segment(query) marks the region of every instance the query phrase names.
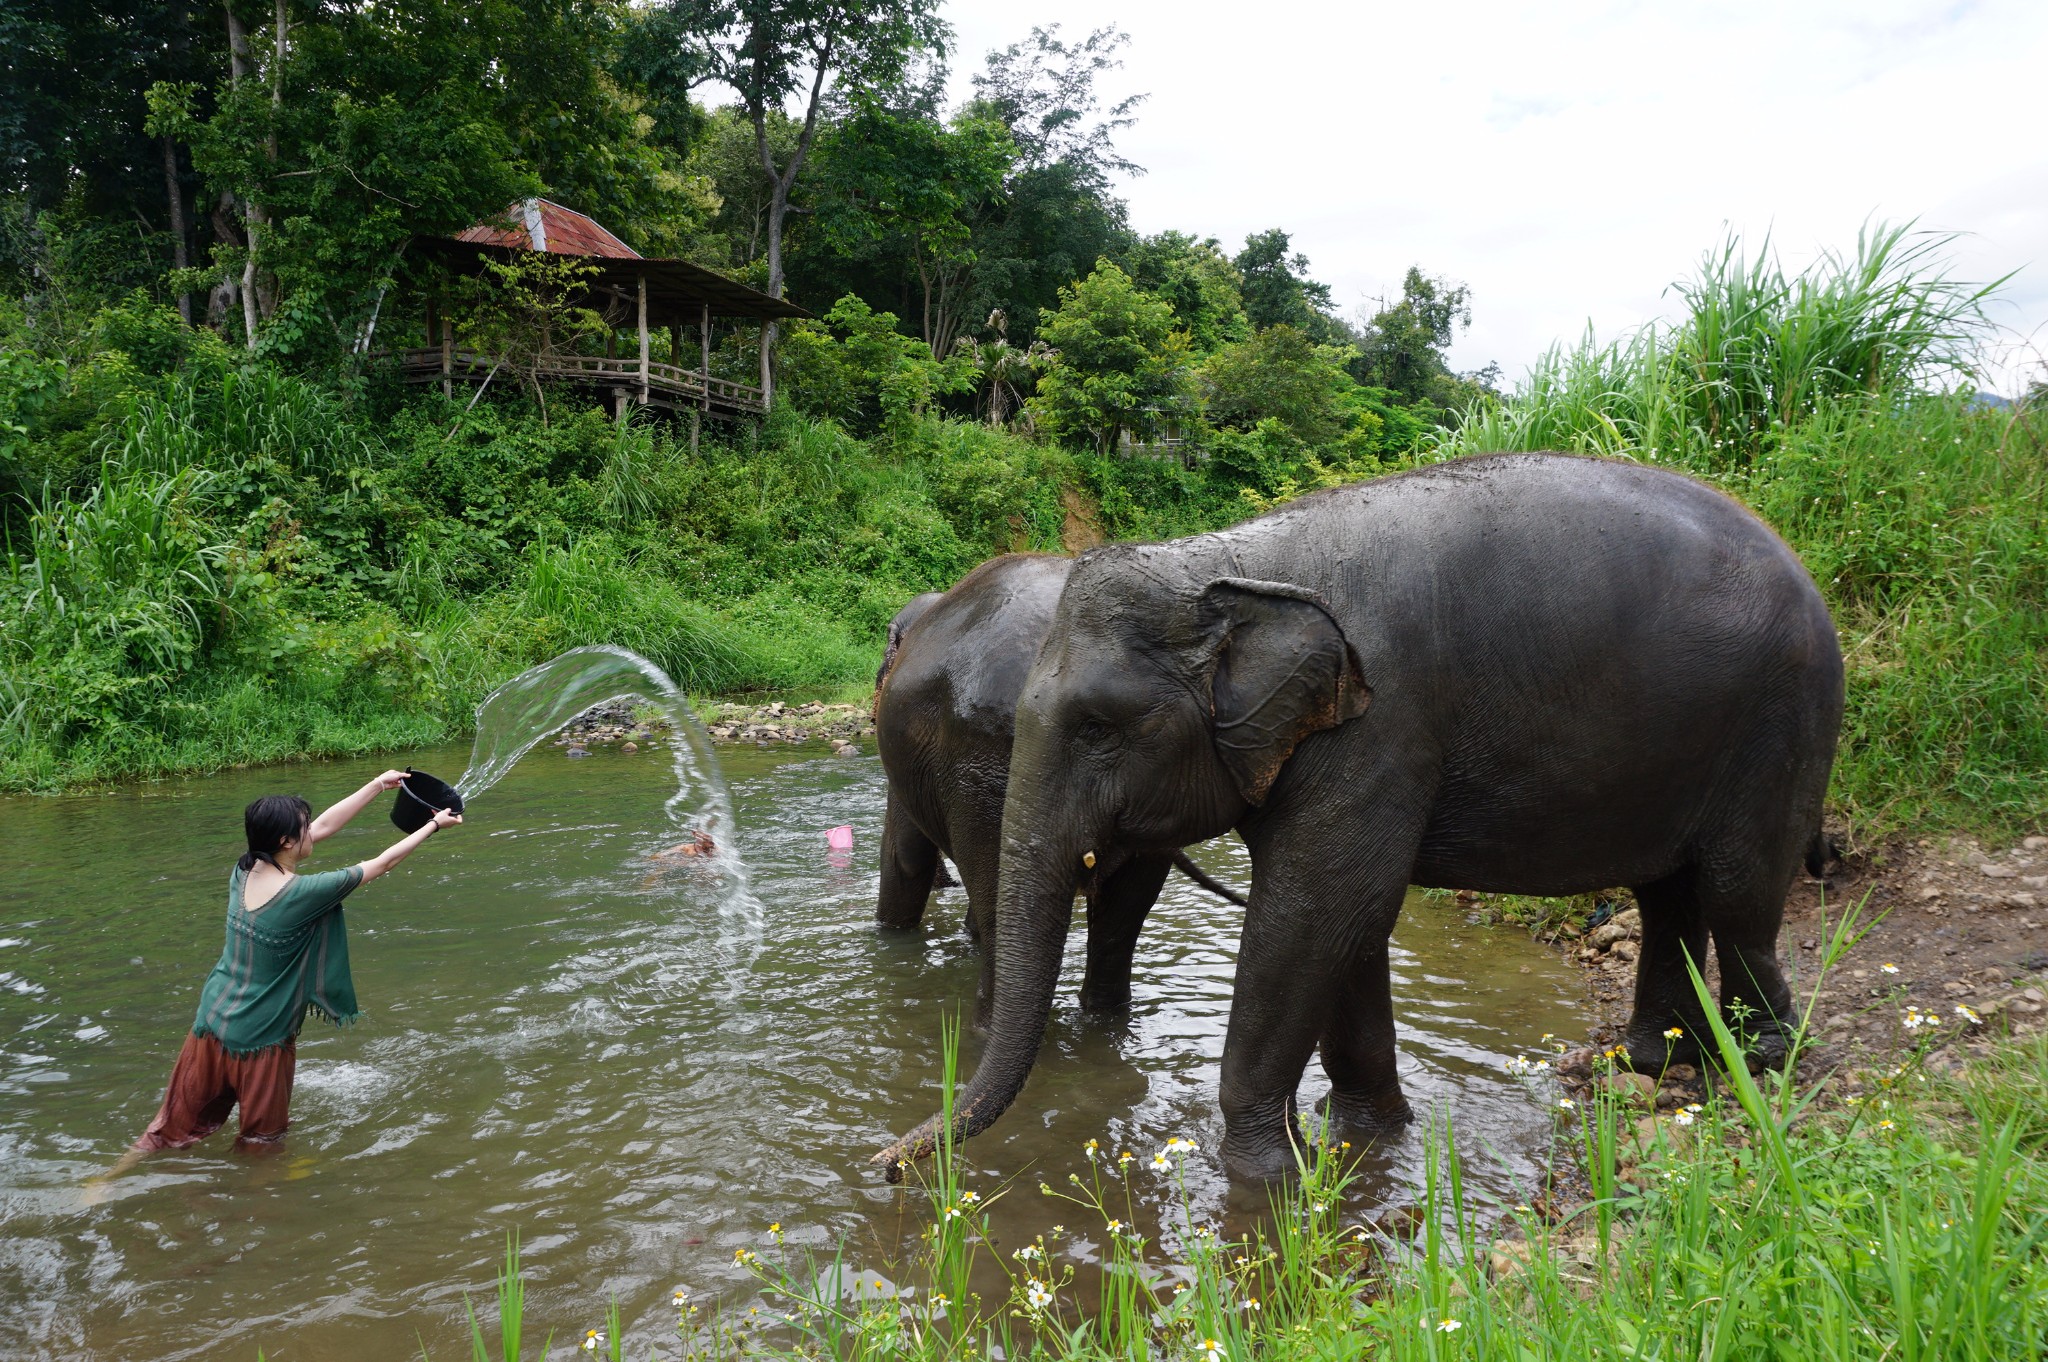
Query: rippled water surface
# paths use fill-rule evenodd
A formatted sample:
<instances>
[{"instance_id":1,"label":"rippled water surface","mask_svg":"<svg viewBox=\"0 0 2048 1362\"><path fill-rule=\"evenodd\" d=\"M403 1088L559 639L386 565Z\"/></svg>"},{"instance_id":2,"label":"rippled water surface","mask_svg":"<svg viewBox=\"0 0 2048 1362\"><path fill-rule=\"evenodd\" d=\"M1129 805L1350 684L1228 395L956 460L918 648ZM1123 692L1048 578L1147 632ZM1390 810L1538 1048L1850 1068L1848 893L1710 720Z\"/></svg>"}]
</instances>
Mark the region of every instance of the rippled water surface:
<instances>
[{"instance_id":1,"label":"rippled water surface","mask_svg":"<svg viewBox=\"0 0 2048 1362\"><path fill-rule=\"evenodd\" d=\"M716 912L690 864L647 859L676 836L661 810L675 789L668 761L601 750L580 761L543 747L473 805L467 822L349 900L350 947L365 1018L346 1032L311 1021L302 1036L292 1132L278 1155L234 1155L226 1135L151 1159L96 1203L81 1190L148 1123L220 940L226 881L247 800L280 789L329 803L388 763L301 765L75 797L0 801L0 1357L154 1359L266 1355L300 1362L466 1356L463 1292L485 1296L508 1229L523 1236L536 1332L579 1336L617 1296L637 1354L673 1333L672 1290L741 1304L752 1295L731 1260L779 1220L792 1240L887 1269L919 1222L866 1165L872 1151L936 1106L940 1018L970 1002L976 976L956 889L939 898L921 933L881 934L871 922L883 781L878 761L800 749L723 751L741 844L764 915L758 930ZM1079 930L1040 1064L1015 1110L967 1149L982 1187L1019 1174L1063 1180L1088 1137L1147 1153L1171 1133L1217 1144L1216 1086L1240 911L1173 878L1139 948L1133 1017L1113 1024L1078 1014ZM1412 898L1396 938L1396 994L1406 1089L1418 1111L1448 1111L1479 1187L1509 1197L1548 1142L1547 1105L1502 1076L1502 1060L1581 1027L1574 976L1519 932L1469 926L1457 905ZM1373 1165L1358 1209L1412 1195L1424 1146L1416 1132ZM359 861L393 838L382 802L320 850L314 869ZM1258 1196L1228 1187L1203 1155L1188 1180L1199 1213L1244 1221ZM1075 1213L1029 1193L996 1207L996 1232L1011 1244ZM1225 839L1194 853L1225 881L1248 882L1243 848ZM463 749L407 757L438 774L461 770ZM848 822L857 830L852 854L827 852L825 829ZM1323 1091L1313 1067L1302 1100Z\"/></svg>"}]
</instances>

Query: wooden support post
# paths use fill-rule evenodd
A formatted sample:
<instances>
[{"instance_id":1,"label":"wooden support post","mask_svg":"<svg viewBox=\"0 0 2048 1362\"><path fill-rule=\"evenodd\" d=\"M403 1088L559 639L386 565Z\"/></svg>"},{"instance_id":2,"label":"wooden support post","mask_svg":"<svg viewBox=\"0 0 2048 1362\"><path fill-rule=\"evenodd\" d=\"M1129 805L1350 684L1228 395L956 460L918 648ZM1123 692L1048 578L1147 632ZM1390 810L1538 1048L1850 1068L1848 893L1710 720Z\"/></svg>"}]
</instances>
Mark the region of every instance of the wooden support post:
<instances>
[{"instance_id":1,"label":"wooden support post","mask_svg":"<svg viewBox=\"0 0 2048 1362\"><path fill-rule=\"evenodd\" d=\"M676 323L670 326L670 337L671 343L669 363L674 367L681 368L682 324Z\"/></svg>"},{"instance_id":2,"label":"wooden support post","mask_svg":"<svg viewBox=\"0 0 2048 1362\"><path fill-rule=\"evenodd\" d=\"M638 277L637 317L639 348L639 401L644 405L649 401L650 359L650 338L648 324L648 293L646 276L643 272Z\"/></svg>"},{"instance_id":3,"label":"wooden support post","mask_svg":"<svg viewBox=\"0 0 2048 1362\"><path fill-rule=\"evenodd\" d=\"M452 399L452 320L444 315L440 319L440 337L442 384L444 397Z\"/></svg>"},{"instance_id":4,"label":"wooden support post","mask_svg":"<svg viewBox=\"0 0 2048 1362\"><path fill-rule=\"evenodd\" d=\"M700 410L693 409L690 413L690 446L692 457L698 454L702 414Z\"/></svg>"},{"instance_id":5,"label":"wooden support post","mask_svg":"<svg viewBox=\"0 0 2048 1362\"><path fill-rule=\"evenodd\" d=\"M763 321L760 330L760 384L762 407L764 412L772 405L772 363L771 346L773 331L773 323Z\"/></svg>"},{"instance_id":6,"label":"wooden support post","mask_svg":"<svg viewBox=\"0 0 2048 1362\"><path fill-rule=\"evenodd\" d=\"M709 306L706 302L702 305L700 323L701 369L700 396L700 410L708 411L709 401L709 371L711 359L711 316ZM693 422L693 443L695 427Z\"/></svg>"}]
</instances>

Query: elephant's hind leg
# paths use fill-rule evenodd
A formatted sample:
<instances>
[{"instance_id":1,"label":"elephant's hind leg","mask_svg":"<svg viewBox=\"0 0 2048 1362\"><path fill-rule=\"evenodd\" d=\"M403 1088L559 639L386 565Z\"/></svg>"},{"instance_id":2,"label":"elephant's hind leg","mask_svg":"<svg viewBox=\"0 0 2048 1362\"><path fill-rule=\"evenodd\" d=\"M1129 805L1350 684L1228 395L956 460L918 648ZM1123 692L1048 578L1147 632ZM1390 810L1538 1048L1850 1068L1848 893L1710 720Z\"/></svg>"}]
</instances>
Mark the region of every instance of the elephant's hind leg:
<instances>
[{"instance_id":1,"label":"elephant's hind leg","mask_svg":"<svg viewBox=\"0 0 2048 1362\"><path fill-rule=\"evenodd\" d=\"M1644 943L1638 966L1635 1008L1625 1035L1631 1063L1638 1071L1656 1073L1671 1063L1699 1063L1708 1032L1687 964L1705 973L1707 941L1712 937L1720 969L1720 1008L1724 1018L1759 1062L1781 1063L1797 1021L1777 955L1777 941L1795 850L1785 855L1756 857L1753 850L1717 864L1713 860L1637 890L1643 918ZM1666 1035L1672 1027L1683 1033L1674 1039Z\"/></svg>"},{"instance_id":2,"label":"elephant's hind leg","mask_svg":"<svg viewBox=\"0 0 2048 1362\"><path fill-rule=\"evenodd\" d=\"M1414 1117L1402 1092L1397 1070L1396 1033L1391 995L1388 949L1384 943L1352 964L1348 977L1337 985L1335 1001L1321 1043L1322 1064L1333 1089L1319 1104L1319 1110L1328 1120L1328 1138L1366 1143L1381 1140L1402 1130Z\"/></svg>"},{"instance_id":3,"label":"elephant's hind leg","mask_svg":"<svg viewBox=\"0 0 2048 1362\"><path fill-rule=\"evenodd\" d=\"M1774 1067L1784 1064L1798 1026L1798 1015L1780 963L1778 944L1785 900L1799 852L1794 848L1778 859L1782 863L1762 870L1754 860L1741 867L1738 881L1707 899L1705 917L1715 947L1720 973L1721 1012L1748 1052L1760 1063Z\"/></svg>"},{"instance_id":4,"label":"elephant's hind leg","mask_svg":"<svg viewBox=\"0 0 2048 1362\"><path fill-rule=\"evenodd\" d=\"M1689 866L1671 876L1634 888L1644 932L1638 962L1633 1010L1624 1034L1632 1068L1655 1075L1672 1063L1699 1063L1698 1036L1702 1034L1702 1012L1688 972L1688 965L1705 970L1708 935L1698 899L1696 870ZM1676 1039L1667 1034L1675 1028L1681 1033Z\"/></svg>"}]
</instances>

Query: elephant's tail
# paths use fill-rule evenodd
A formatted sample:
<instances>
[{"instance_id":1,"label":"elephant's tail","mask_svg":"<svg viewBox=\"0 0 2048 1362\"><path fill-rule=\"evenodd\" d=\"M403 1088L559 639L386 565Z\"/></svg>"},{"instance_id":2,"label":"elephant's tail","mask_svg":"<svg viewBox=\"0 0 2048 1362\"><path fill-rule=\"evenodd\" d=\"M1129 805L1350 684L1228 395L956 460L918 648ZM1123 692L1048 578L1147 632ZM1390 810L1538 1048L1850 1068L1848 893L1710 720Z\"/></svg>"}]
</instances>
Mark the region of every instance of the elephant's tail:
<instances>
[{"instance_id":1,"label":"elephant's tail","mask_svg":"<svg viewBox=\"0 0 2048 1362\"><path fill-rule=\"evenodd\" d=\"M1198 866L1182 851L1175 851L1172 858L1174 866L1197 885L1241 907L1247 906L1247 899L1227 886L1222 884L1210 876Z\"/></svg>"},{"instance_id":2,"label":"elephant's tail","mask_svg":"<svg viewBox=\"0 0 2048 1362\"><path fill-rule=\"evenodd\" d=\"M1829 862L1836 854L1836 848L1823 829L1817 828L1806 850L1804 864L1809 875L1816 879L1823 878Z\"/></svg>"}]
</instances>

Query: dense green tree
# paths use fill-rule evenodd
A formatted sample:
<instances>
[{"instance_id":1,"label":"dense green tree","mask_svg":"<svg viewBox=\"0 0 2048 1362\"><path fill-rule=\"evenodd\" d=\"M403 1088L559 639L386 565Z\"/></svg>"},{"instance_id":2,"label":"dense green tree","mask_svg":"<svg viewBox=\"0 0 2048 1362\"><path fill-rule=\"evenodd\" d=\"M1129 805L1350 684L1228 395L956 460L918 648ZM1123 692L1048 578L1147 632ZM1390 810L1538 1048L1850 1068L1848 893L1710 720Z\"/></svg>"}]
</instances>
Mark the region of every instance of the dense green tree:
<instances>
[{"instance_id":1,"label":"dense green tree","mask_svg":"<svg viewBox=\"0 0 2048 1362\"><path fill-rule=\"evenodd\" d=\"M755 129L745 110L736 104L710 109L696 135L685 168L686 178L704 186L712 206L708 219L685 253L697 262L730 273L758 288L765 283L767 222L772 186L761 171ZM792 152L800 129L795 121L777 112L764 120L773 159L782 161ZM801 196L792 202L809 212Z\"/></svg>"},{"instance_id":2,"label":"dense green tree","mask_svg":"<svg viewBox=\"0 0 2048 1362\"><path fill-rule=\"evenodd\" d=\"M0 7L0 186L10 229L0 233L0 269L16 276L47 306L67 296L85 312L139 285L159 285L164 270L186 264L210 230L204 211L194 211L196 181L184 146L145 127L145 91L162 79L210 83L226 70L220 8L181 0L10 0Z\"/></svg>"},{"instance_id":3,"label":"dense green tree","mask_svg":"<svg viewBox=\"0 0 2048 1362\"><path fill-rule=\"evenodd\" d=\"M1008 315L1011 342L1029 347L1043 312L1058 305L1061 289L1088 272L1097 258L1119 254L1130 239L1122 200L1095 192L1084 169L1065 161L1017 172L1008 180L1006 200L976 231L972 245L976 253L974 303L961 309L970 316L998 308Z\"/></svg>"},{"instance_id":4,"label":"dense green tree","mask_svg":"<svg viewBox=\"0 0 2048 1362\"><path fill-rule=\"evenodd\" d=\"M1082 276L1102 256L1118 257L1131 242L1123 202L1112 191L1113 176L1143 174L1142 169L1115 150L1115 135L1131 125L1143 95L1130 95L1105 106L1098 79L1123 65L1119 55L1130 39L1114 26L1097 29L1078 41L1066 41L1057 25L1033 29L1028 39L990 53L973 80L975 104L1006 126L1019 152L1006 187L1006 201L976 228L975 302L965 312L1001 311L1008 319L1007 343L1028 349L1044 311L1059 306L1060 290Z\"/></svg>"},{"instance_id":5,"label":"dense green tree","mask_svg":"<svg viewBox=\"0 0 2048 1362\"><path fill-rule=\"evenodd\" d=\"M1290 235L1276 228L1248 236L1244 247L1233 262L1242 279L1241 290L1245 310L1253 327L1260 330L1277 325L1291 325L1319 342L1331 339L1333 304L1329 287L1308 277L1309 259L1301 252L1290 253Z\"/></svg>"},{"instance_id":6,"label":"dense green tree","mask_svg":"<svg viewBox=\"0 0 2048 1362\"><path fill-rule=\"evenodd\" d=\"M1044 316L1039 335L1048 347L1036 393L1026 405L1036 425L1052 437L1107 453L1116 449L1125 432L1142 440L1189 411L1189 348L1186 332L1176 329L1172 305L1137 288L1126 272L1104 258L1088 277L1061 291L1059 307Z\"/></svg>"},{"instance_id":7,"label":"dense green tree","mask_svg":"<svg viewBox=\"0 0 2048 1362\"><path fill-rule=\"evenodd\" d=\"M895 315L876 311L851 293L837 301L818 323L805 323L791 329L785 341L784 365L800 408L810 414L831 417L860 434L881 432L901 441L942 396L969 391L976 380L973 356L963 353L936 359L924 344L901 333Z\"/></svg>"},{"instance_id":8,"label":"dense green tree","mask_svg":"<svg viewBox=\"0 0 2048 1362\"><path fill-rule=\"evenodd\" d=\"M819 135L829 87L835 82L851 90L895 88L915 56L929 52L942 53L951 30L937 16L937 0L672 0L681 33L689 34L704 73L735 90L755 132L756 156L768 190L765 230L766 292L780 298L785 286L784 225L793 192ZM770 136L770 124L794 100L798 102L797 136L779 160Z\"/></svg>"},{"instance_id":9,"label":"dense green tree","mask_svg":"<svg viewBox=\"0 0 2048 1362\"><path fill-rule=\"evenodd\" d=\"M1294 438L1309 446L1319 446L1337 437L1346 422L1340 401L1340 385L1350 386L1337 357L1313 344L1302 331L1283 322L1214 352L1201 367L1200 382L1206 399L1205 416L1220 428L1250 431L1264 420L1277 420Z\"/></svg>"},{"instance_id":10,"label":"dense green tree","mask_svg":"<svg viewBox=\"0 0 2048 1362\"><path fill-rule=\"evenodd\" d=\"M1452 372L1445 354L1460 327L1470 326L1469 288L1411 267L1405 275L1401 300L1378 311L1366 324L1356 344L1358 356L1352 368L1361 382L1386 389L1399 401L1448 408L1465 406L1486 388L1487 375L1463 378Z\"/></svg>"},{"instance_id":11,"label":"dense green tree","mask_svg":"<svg viewBox=\"0 0 2048 1362\"><path fill-rule=\"evenodd\" d=\"M1194 349L1205 354L1247 336L1251 330L1242 301L1242 278L1214 237L1200 239L1177 231L1169 231L1134 241L1119 261L1139 287L1168 300L1188 333Z\"/></svg>"},{"instance_id":12,"label":"dense green tree","mask_svg":"<svg viewBox=\"0 0 2048 1362\"><path fill-rule=\"evenodd\" d=\"M816 236L843 256L880 256L909 268L919 298L919 333L936 358L949 353L982 300L975 286L976 229L1004 206L1005 176L1018 154L1007 128L976 105L943 122L918 110L896 111L865 95L854 97L851 110L821 145Z\"/></svg>"},{"instance_id":13,"label":"dense green tree","mask_svg":"<svg viewBox=\"0 0 2048 1362\"><path fill-rule=\"evenodd\" d=\"M1147 96L1130 95L1105 109L1095 83L1100 75L1123 66L1119 53L1129 44L1129 36L1113 26L1097 29L1078 42L1069 43L1059 36L1060 24L1033 28L1029 39L989 53L983 70L973 78L977 99L1009 128L1019 148L1021 168L1031 170L1062 163L1075 169L1091 190L1105 194L1112 174L1140 175L1144 170L1115 151L1114 135L1135 123L1134 111Z\"/></svg>"}]
</instances>

